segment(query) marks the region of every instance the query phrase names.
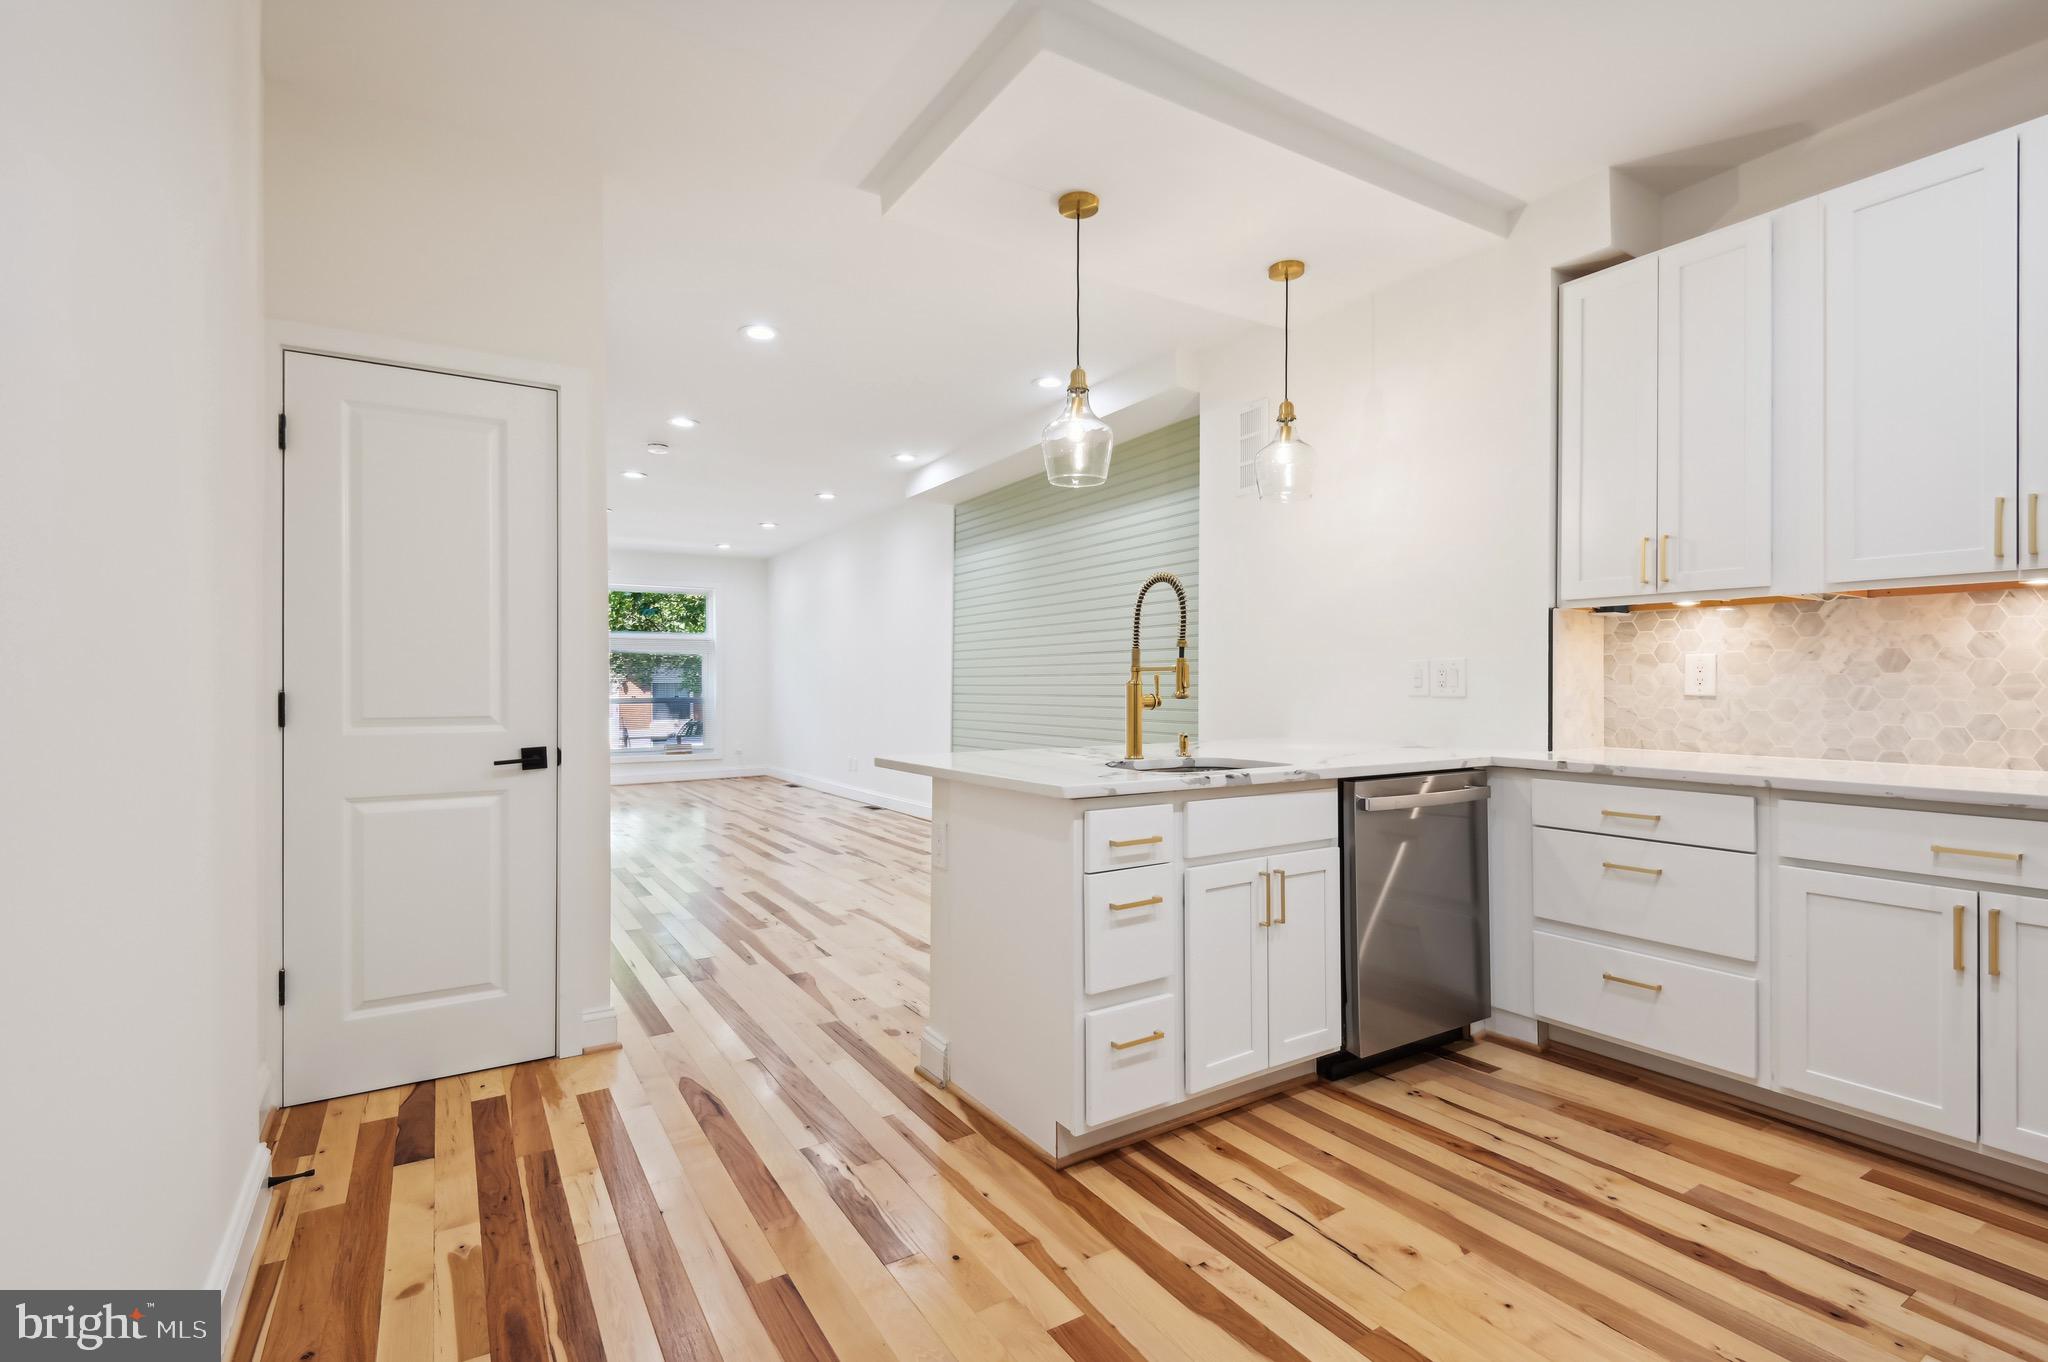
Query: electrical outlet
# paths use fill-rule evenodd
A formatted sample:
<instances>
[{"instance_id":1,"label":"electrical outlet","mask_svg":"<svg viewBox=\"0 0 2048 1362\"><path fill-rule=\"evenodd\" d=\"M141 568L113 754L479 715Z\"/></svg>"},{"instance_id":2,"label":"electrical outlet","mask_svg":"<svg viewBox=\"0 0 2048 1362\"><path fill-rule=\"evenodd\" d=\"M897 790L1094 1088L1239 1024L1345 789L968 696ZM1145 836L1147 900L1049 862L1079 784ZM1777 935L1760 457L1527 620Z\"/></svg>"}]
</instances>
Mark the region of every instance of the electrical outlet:
<instances>
[{"instance_id":1,"label":"electrical outlet","mask_svg":"<svg viewBox=\"0 0 2048 1362\"><path fill-rule=\"evenodd\" d=\"M1439 698L1463 698L1466 694L1466 663L1464 658L1436 658L1429 661L1429 694Z\"/></svg>"},{"instance_id":2,"label":"electrical outlet","mask_svg":"<svg viewBox=\"0 0 2048 1362\"><path fill-rule=\"evenodd\" d=\"M1426 660L1417 659L1406 662L1406 693L1410 696L1420 697L1430 695L1430 666Z\"/></svg>"},{"instance_id":3,"label":"electrical outlet","mask_svg":"<svg viewBox=\"0 0 2048 1362\"><path fill-rule=\"evenodd\" d=\"M1709 652L1699 652L1686 654L1683 672L1683 694L1690 697L1712 697L1716 695L1717 668L1717 655Z\"/></svg>"}]
</instances>

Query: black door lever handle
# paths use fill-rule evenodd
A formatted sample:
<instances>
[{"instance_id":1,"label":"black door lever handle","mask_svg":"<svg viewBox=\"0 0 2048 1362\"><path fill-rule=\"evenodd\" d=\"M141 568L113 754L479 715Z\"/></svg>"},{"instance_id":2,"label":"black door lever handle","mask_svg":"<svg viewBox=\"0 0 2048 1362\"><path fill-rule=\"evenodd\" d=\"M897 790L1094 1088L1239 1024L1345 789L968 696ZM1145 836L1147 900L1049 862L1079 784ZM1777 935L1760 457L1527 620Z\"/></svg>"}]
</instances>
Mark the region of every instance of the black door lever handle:
<instances>
[{"instance_id":1,"label":"black door lever handle","mask_svg":"<svg viewBox=\"0 0 2048 1362\"><path fill-rule=\"evenodd\" d=\"M549 765L547 748L543 746L531 746L521 748L519 757L494 761L493 766L518 766L524 770L546 769Z\"/></svg>"}]
</instances>

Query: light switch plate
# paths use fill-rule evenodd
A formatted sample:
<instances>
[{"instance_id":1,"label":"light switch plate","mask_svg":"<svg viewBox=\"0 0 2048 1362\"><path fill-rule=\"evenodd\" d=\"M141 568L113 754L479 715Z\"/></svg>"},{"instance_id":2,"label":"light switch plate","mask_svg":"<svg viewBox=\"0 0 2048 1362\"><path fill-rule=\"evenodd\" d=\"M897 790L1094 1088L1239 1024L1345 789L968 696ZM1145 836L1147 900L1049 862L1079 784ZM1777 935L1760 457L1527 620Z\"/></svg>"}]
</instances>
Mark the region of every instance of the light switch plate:
<instances>
[{"instance_id":1,"label":"light switch plate","mask_svg":"<svg viewBox=\"0 0 2048 1362\"><path fill-rule=\"evenodd\" d=\"M1712 697L1716 695L1717 672L1717 655L1709 652L1696 652L1685 655L1683 674L1683 694L1690 697Z\"/></svg>"},{"instance_id":2,"label":"light switch plate","mask_svg":"<svg viewBox=\"0 0 2048 1362\"><path fill-rule=\"evenodd\" d=\"M1462 658L1439 658L1430 660L1429 690L1431 695L1441 698L1463 698L1466 693L1466 661Z\"/></svg>"},{"instance_id":3,"label":"light switch plate","mask_svg":"<svg viewBox=\"0 0 2048 1362\"><path fill-rule=\"evenodd\" d=\"M1406 693L1410 696L1422 697L1430 695L1430 663L1422 658L1406 662Z\"/></svg>"}]
</instances>

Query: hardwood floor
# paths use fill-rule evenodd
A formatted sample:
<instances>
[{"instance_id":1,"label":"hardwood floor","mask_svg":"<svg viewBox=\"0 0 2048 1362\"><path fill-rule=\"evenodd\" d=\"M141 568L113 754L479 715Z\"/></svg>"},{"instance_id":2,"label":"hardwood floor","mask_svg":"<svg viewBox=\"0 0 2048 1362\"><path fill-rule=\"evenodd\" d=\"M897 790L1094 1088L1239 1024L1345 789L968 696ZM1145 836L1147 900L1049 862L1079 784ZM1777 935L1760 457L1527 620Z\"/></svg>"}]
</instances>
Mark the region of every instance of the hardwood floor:
<instances>
[{"instance_id":1,"label":"hardwood floor","mask_svg":"<svg viewBox=\"0 0 2048 1362\"><path fill-rule=\"evenodd\" d=\"M624 1048L315 1104L287 1112L274 1158L279 1171L315 1170L277 1190L233 1358L267 1362L586 1359L1151 1359L1599 1360L2048 1359L2048 1211L1738 1110L1702 1092L1581 1057L1559 1060L1483 1043L1278 1099L1055 1173L910 1073L926 986L926 825L764 778L622 788L614 793L614 971Z\"/></svg>"}]
</instances>

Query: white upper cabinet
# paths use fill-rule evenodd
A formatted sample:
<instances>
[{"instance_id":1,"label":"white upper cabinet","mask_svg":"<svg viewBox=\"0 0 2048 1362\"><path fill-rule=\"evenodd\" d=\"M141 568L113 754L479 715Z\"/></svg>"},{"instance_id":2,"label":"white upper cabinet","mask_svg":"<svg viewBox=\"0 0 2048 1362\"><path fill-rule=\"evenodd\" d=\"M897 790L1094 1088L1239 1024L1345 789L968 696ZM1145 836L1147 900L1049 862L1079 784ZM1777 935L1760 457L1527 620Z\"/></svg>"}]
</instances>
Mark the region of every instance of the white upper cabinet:
<instances>
[{"instance_id":1,"label":"white upper cabinet","mask_svg":"<svg viewBox=\"0 0 2048 1362\"><path fill-rule=\"evenodd\" d=\"M2015 375L2018 343L2019 134L2010 132L1974 142L1824 195L1826 246L1826 524L1828 577L1836 583L1997 574L2019 565Z\"/></svg>"},{"instance_id":2,"label":"white upper cabinet","mask_svg":"<svg viewBox=\"0 0 2048 1362\"><path fill-rule=\"evenodd\" d=\"M2020 329L2019 400L2020 438L2019 513L2022 518L2019 567L2031 573L2048 567L2048 558L2043 558L2043 499L2048 497L2048 118L2027 125L2020 131Z\"/></svg>"},{"instance_id":3,"label":"white upper cabinet","mask_svg":"<svg viewBox=\"0 0 2048 1362\"><path fill-rule=\"evenodd\" d=\"M1559 599L1573 601L1646 594L1653 590L1651 552L1656 533L1658 268L1654 257L1612 267L1566 287L1560 295L1560 406Z\"/></svg>"},{"instance_id":4,"label":"white upper cabinet","mask_svg":"<svg viewBox=\"0 0 2048 1362\"><path fill-rule=\"evenodd\" d=\"M1765 589L1772 582L1772 223L1765 217L1733 226L1658 253L1658 290L1656 491L1658 539L1653 552L1656 592L1702 593Z\"/></svg>"}]
</instances>

